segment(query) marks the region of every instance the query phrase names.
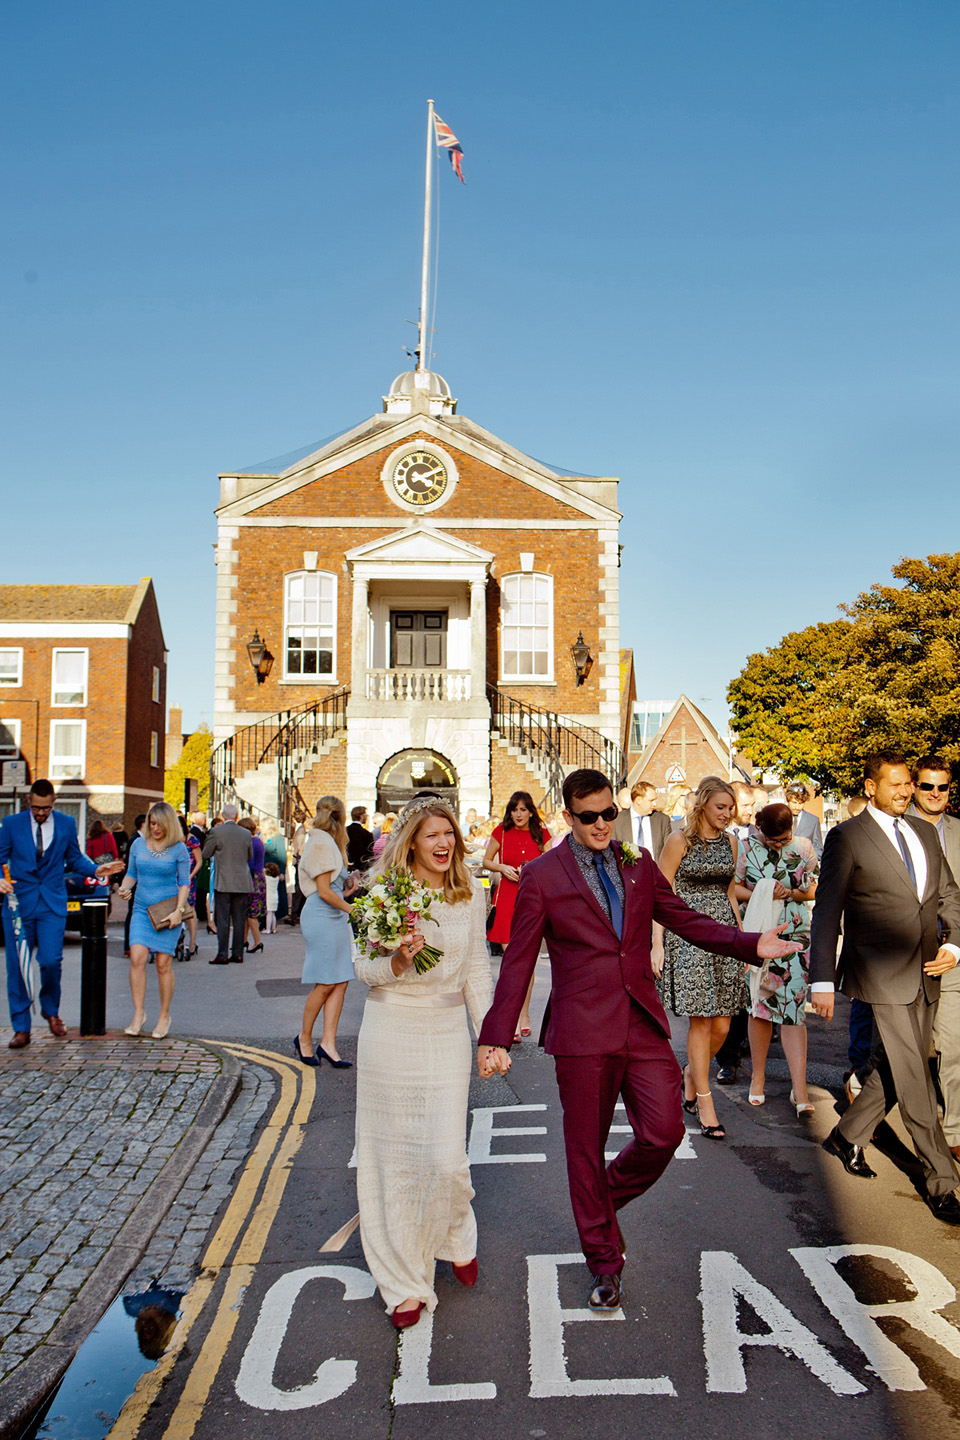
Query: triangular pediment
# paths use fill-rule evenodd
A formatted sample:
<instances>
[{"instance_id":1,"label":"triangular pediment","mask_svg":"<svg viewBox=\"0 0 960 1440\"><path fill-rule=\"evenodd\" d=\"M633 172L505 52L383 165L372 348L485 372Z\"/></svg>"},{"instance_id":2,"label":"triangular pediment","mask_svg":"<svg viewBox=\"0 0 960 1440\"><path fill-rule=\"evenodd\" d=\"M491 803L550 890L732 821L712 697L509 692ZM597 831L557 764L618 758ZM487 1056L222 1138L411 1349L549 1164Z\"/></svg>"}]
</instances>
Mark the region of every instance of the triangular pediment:
<instances>
[{"instance_id":1,"label":"triangular pediment","mask_svg":"<svg viewBox=\"0 0 960 1440\"><path fill-rule=\"evenodd\" d=\"M681 694L658 731L630 770L628 777L628 787L644 776L656 756L667 744L671 729L678 718L690 721L695 730L711 750L718 763L717 773L725 775L729 760L727 750L716 729L705 715L685 694Z\"/></svg>"},{"instance_id":2,"label":"triangular pediment","mask_svg":"<svg viewBox=\"0 0 960 1440\"><path fill-rule=\"evenodd\" d=\"M359 546L345 552L345 558L351 565L356 562L431 565L489 565L495 557L492 553L463 540L448 532L437 530L425 523L418 522Z\"/></svg>"}]
</instances>

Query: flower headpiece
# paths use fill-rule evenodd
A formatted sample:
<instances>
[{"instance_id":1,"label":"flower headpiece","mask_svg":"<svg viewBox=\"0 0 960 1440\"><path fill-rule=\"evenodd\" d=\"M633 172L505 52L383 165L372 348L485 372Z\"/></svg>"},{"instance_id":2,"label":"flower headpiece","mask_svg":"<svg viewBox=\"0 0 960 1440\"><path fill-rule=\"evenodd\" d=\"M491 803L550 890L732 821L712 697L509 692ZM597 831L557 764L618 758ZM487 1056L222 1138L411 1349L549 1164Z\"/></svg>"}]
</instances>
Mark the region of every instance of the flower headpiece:
<instances>
[{"instance_id":1,"label":"flower headpiece","mask_svg":"<svg viewBox=\"0 0 960 1440\"><path fill-rule=\"evenodd\" d=\"M426 796L414 800L406 805L400 815L400 825L404 825L415 815L432 807L441 806L455 822L456 818L452 807L448 801L436 796Z\"/></svg>"}]
</instances>

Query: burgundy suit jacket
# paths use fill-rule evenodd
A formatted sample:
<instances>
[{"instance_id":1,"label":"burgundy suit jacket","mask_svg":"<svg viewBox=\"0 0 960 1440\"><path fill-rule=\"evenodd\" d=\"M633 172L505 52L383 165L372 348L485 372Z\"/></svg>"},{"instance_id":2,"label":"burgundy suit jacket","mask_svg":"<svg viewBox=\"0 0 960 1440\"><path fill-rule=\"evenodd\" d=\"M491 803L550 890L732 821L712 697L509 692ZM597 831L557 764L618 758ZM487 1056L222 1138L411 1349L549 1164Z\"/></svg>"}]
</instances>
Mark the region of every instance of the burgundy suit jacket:
<instances>
[{"instance_id":1,"label":"burgundy suit jacket","mask_svg":"<svg viewBox=\"0 0 960 1440\"><path fill-rule=\"evenodd\" d=\"M510 941L504 955L492 1005L483 1022L478 1043L509 1048L542 941L546 941L551 964L552 992L540 1039L548 1053L566 1055L609 1053L622 1049L627 1043L631 1000L641 1005L669 1037L669 1025L654 982L650 958L653 919L704 949L754 964L759 936L716 923L679 899L645 849L634 866L624 863L619 844L614 843L625 891L622 939L618 939L609 918L587 885L567 839L551 850L523 867L515 904Z\"/></svg>"}]
</instances>

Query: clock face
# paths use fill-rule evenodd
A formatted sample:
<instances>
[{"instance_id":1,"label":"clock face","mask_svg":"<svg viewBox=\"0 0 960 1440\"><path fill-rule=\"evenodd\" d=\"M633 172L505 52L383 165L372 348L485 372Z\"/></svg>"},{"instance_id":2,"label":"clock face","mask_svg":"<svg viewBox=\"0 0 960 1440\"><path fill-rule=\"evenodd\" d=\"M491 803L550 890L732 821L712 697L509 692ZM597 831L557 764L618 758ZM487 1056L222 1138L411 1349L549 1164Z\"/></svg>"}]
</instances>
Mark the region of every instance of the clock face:
<instances>
[{"instance_id":1,"label":"clock face","mask_svg":"<svg viewBox=\"0 0 960 1440\"><path fill-rule=\"evenodd\" d=\"M393 468L392 483L398 496L409 504L420 506L428 505L439 499L447 488L448 476L445 464L433 453L419 449L403 456Z\"/></svg>"}]
</instances>

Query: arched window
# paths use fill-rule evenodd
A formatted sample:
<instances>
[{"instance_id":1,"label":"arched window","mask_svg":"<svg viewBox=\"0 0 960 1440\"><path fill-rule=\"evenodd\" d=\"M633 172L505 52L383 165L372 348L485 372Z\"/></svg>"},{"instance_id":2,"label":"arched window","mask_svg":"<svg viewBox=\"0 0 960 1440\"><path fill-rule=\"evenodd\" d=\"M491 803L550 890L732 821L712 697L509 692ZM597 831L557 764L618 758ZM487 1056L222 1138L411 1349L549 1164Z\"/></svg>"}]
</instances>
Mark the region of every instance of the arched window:
<instances>
[{"instance_id":1,"label":"arched window","mask_svg":"<svg viewBox=\"0 0 960 1440\"><path fill-rule=\"evenodd\" d=\"M285 578L284 653L284 676L291 679L321 677L332 680L336 674L336 641L337 579L333 574L319 571L302 571L289 574Z\"/></svg>"},{"instance_id":2,"label":"arched window","mask_svg":"<svg viewBox=\"0 0 960 1440\"><path fill-rule=\"evenodd\" d=\"M501 678L505 681L513 679L544 682L553 680L553 576L531 572L505 575L501 582Z\"/></svg>"}]
</instances>

